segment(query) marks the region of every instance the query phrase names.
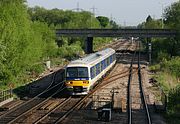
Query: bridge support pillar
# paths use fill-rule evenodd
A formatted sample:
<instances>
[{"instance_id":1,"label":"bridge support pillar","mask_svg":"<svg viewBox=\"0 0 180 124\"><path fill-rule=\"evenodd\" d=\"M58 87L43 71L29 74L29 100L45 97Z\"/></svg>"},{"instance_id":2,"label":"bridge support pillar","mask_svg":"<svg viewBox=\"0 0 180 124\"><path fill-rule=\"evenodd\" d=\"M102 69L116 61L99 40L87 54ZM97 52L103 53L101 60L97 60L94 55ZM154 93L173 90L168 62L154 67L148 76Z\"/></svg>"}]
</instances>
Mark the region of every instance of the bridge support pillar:
<instances>
[{"instance_id":1,"label":"bridge support pillar","mask_svg":"<svg viewBox=\"0 0 180 124\"><path fill-rule=\"evenodd\" d=\"M153 63L152 62L152 45L151 38L147 38L147 44L148 52L148 56L149 64Z\"/></svg>"},{"instance_id":2,"label":"bridge support pillar","mask_svg":"<svg viewBox=\"0 0 180 124\"><path fill-rule=\"evenodd\" d=\"M93 37L87 37L85 41L85 53L88 54L89 54L93 52Z\"/></svg>"}]
</instances>

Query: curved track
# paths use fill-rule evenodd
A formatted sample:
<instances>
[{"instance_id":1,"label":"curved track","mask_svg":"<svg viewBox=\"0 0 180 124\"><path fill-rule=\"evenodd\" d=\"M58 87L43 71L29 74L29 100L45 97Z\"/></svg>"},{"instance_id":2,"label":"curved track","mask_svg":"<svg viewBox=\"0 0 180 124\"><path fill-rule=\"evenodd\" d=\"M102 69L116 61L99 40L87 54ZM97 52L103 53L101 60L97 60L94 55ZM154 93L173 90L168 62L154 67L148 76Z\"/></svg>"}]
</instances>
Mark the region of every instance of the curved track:
<instances>
[{"instance_id":1,"label":"curved track","mask_svg":"<svg viewBox=\"0 0 180 124\"><path fill-rule=\"evenodd\" d=\"M2 115L0 117L0 123L3 124L8 124L6 123L10 124L15 122L23 116L39 106L44 103L53 96L63 90L63 83L60 83L56 85L54 85L54 79L56 75L56 72L53 76L52 82L51 83L47 89L35 97L24 103L8 111ZM62 90L59 90L60 89Z\"/></svg>"},{"instance_id":2,"label":"curved track","mask_svg":"<svg viewBox=\"0 0 180 124\"><path fill-rule=\"evenodd\" d=\"M53 80L51 84L47 89L47 90L32 99L21 105L9 111L0 117L0 123L10 123L32 123L36 124L41 123L60 123L74 110L80 106L90 97L91 97L94 92L102 88L116 80L125 77L129 76L129 70L118 71L117 72L110 76L112 77L107 77L103 82L98 85L86 96L82 98L78 98L66 97L54 100L53 101L53 96L57 94L63 90L63 84L64 83L53 86ZM119 52L117 57L121 58L121 60L124 56L126 54L134 49L131 42L120 42L119 45L115 44L112 45L117 52ZM134 74L139 69L136 67L137 68L132 68L132 72L130 73ZM121 49L118 48L122 45ZM54 77L52 78L55 78L55 74ZM118 70L118 66L117 69Z\"/></svg>"}]
</instances>

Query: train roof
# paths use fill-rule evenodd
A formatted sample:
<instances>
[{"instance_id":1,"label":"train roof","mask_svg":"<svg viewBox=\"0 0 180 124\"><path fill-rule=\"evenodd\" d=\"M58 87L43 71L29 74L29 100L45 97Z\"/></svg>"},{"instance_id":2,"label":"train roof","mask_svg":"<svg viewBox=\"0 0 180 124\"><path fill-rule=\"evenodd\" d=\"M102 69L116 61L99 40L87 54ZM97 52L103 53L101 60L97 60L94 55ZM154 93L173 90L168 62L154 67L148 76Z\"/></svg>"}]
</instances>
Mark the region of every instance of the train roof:
<instances>
[{"instance_id":1,"label":"train roof","mask_svg":"<svg viewBox=\"0 0 180 124\"><path fill-rule=\"evenodd\" d=\"M116 53L114 52L116 51L111 48L107 48L103 50L95 53L93 53L85 57L75 60L70 62L69 65L74 65L81 64L88 65L92 64L98 60L98 59L108 56L109 54Z\"/></svg>"}]
</instances>

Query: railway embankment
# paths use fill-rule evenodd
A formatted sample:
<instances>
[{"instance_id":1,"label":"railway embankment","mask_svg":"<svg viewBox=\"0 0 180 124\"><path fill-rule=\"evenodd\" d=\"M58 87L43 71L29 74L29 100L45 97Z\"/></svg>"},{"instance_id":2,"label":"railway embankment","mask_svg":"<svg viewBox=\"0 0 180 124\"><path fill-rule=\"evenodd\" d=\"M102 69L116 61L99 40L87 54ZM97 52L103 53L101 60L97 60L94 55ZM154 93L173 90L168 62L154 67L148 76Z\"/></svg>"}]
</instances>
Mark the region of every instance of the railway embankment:
<instances>
[{"instance_id":1,"label":"railway embankment","mask_svg":"<svg viewBox=\"0 0 180 124\"><path fill-rule=\"evenodd\" d=\"M13 94L20 98L26 98L33 97L40 93L48 87L48 86L56 84L59 82L63 81L64 71L63 69L59 68L52 71L37 79L36 80L29 83L26 84L28 85L21 86L17 88L13 89Z\"/></svg>"},{"instance_id":2,"label":"railway embankment","mask_svg":"<svg viewBox=\"0 0 180 124\"><path fill-rule=\"evenodd\" d=\"M152 66L151 65L149 69L151 73L151 77L149 82L154 86L152 88L155 93L156 100L157 99L161 99L163 98L159 97L162 91L166 96L166 102L167 100L166 107L166 112L161 113L165 116L165 117L168 123L180 123L180 119L179 121L180 115L180 102L179 104L180 98L180 84L179 86L180 80L180 70L179 57L175 57L177 58L173 58L170 60L165 60L158 64ZM155 92L157 88L158 86L159 92ZM162 101L164 101L163 99Z\"/></svg>"}]
</instances>

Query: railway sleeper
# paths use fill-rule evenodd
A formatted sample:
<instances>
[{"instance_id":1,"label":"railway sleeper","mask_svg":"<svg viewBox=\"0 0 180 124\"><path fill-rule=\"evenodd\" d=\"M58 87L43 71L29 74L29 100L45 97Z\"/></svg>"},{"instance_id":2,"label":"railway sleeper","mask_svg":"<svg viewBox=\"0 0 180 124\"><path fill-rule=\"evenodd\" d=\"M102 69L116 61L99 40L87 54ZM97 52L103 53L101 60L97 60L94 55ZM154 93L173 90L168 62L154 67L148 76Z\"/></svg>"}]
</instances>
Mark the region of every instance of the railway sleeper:
<instances>
[{"instance_id":1,"label":"railway sleeper","mask_svg":"<svg viewBox=\"0 0 180 124\"><path fill-rule=\"evenodd\" d=\"M45 108L49 106L51 103L52 105L52 101L49 101L48 103L44 105L39 108L41 110L45 110Z\"/></svg>"},{"instance_id":2,"label":"railway sleeper","mask_svg":"<svg viewBox=\"0 0 180 124\"><path fill-rule=\"evenodd\" d=\"M45 108L47 110L51 110L56 107L59 103L60 102L56 101L54 102Z\"/></svg>"}]
</instances>

